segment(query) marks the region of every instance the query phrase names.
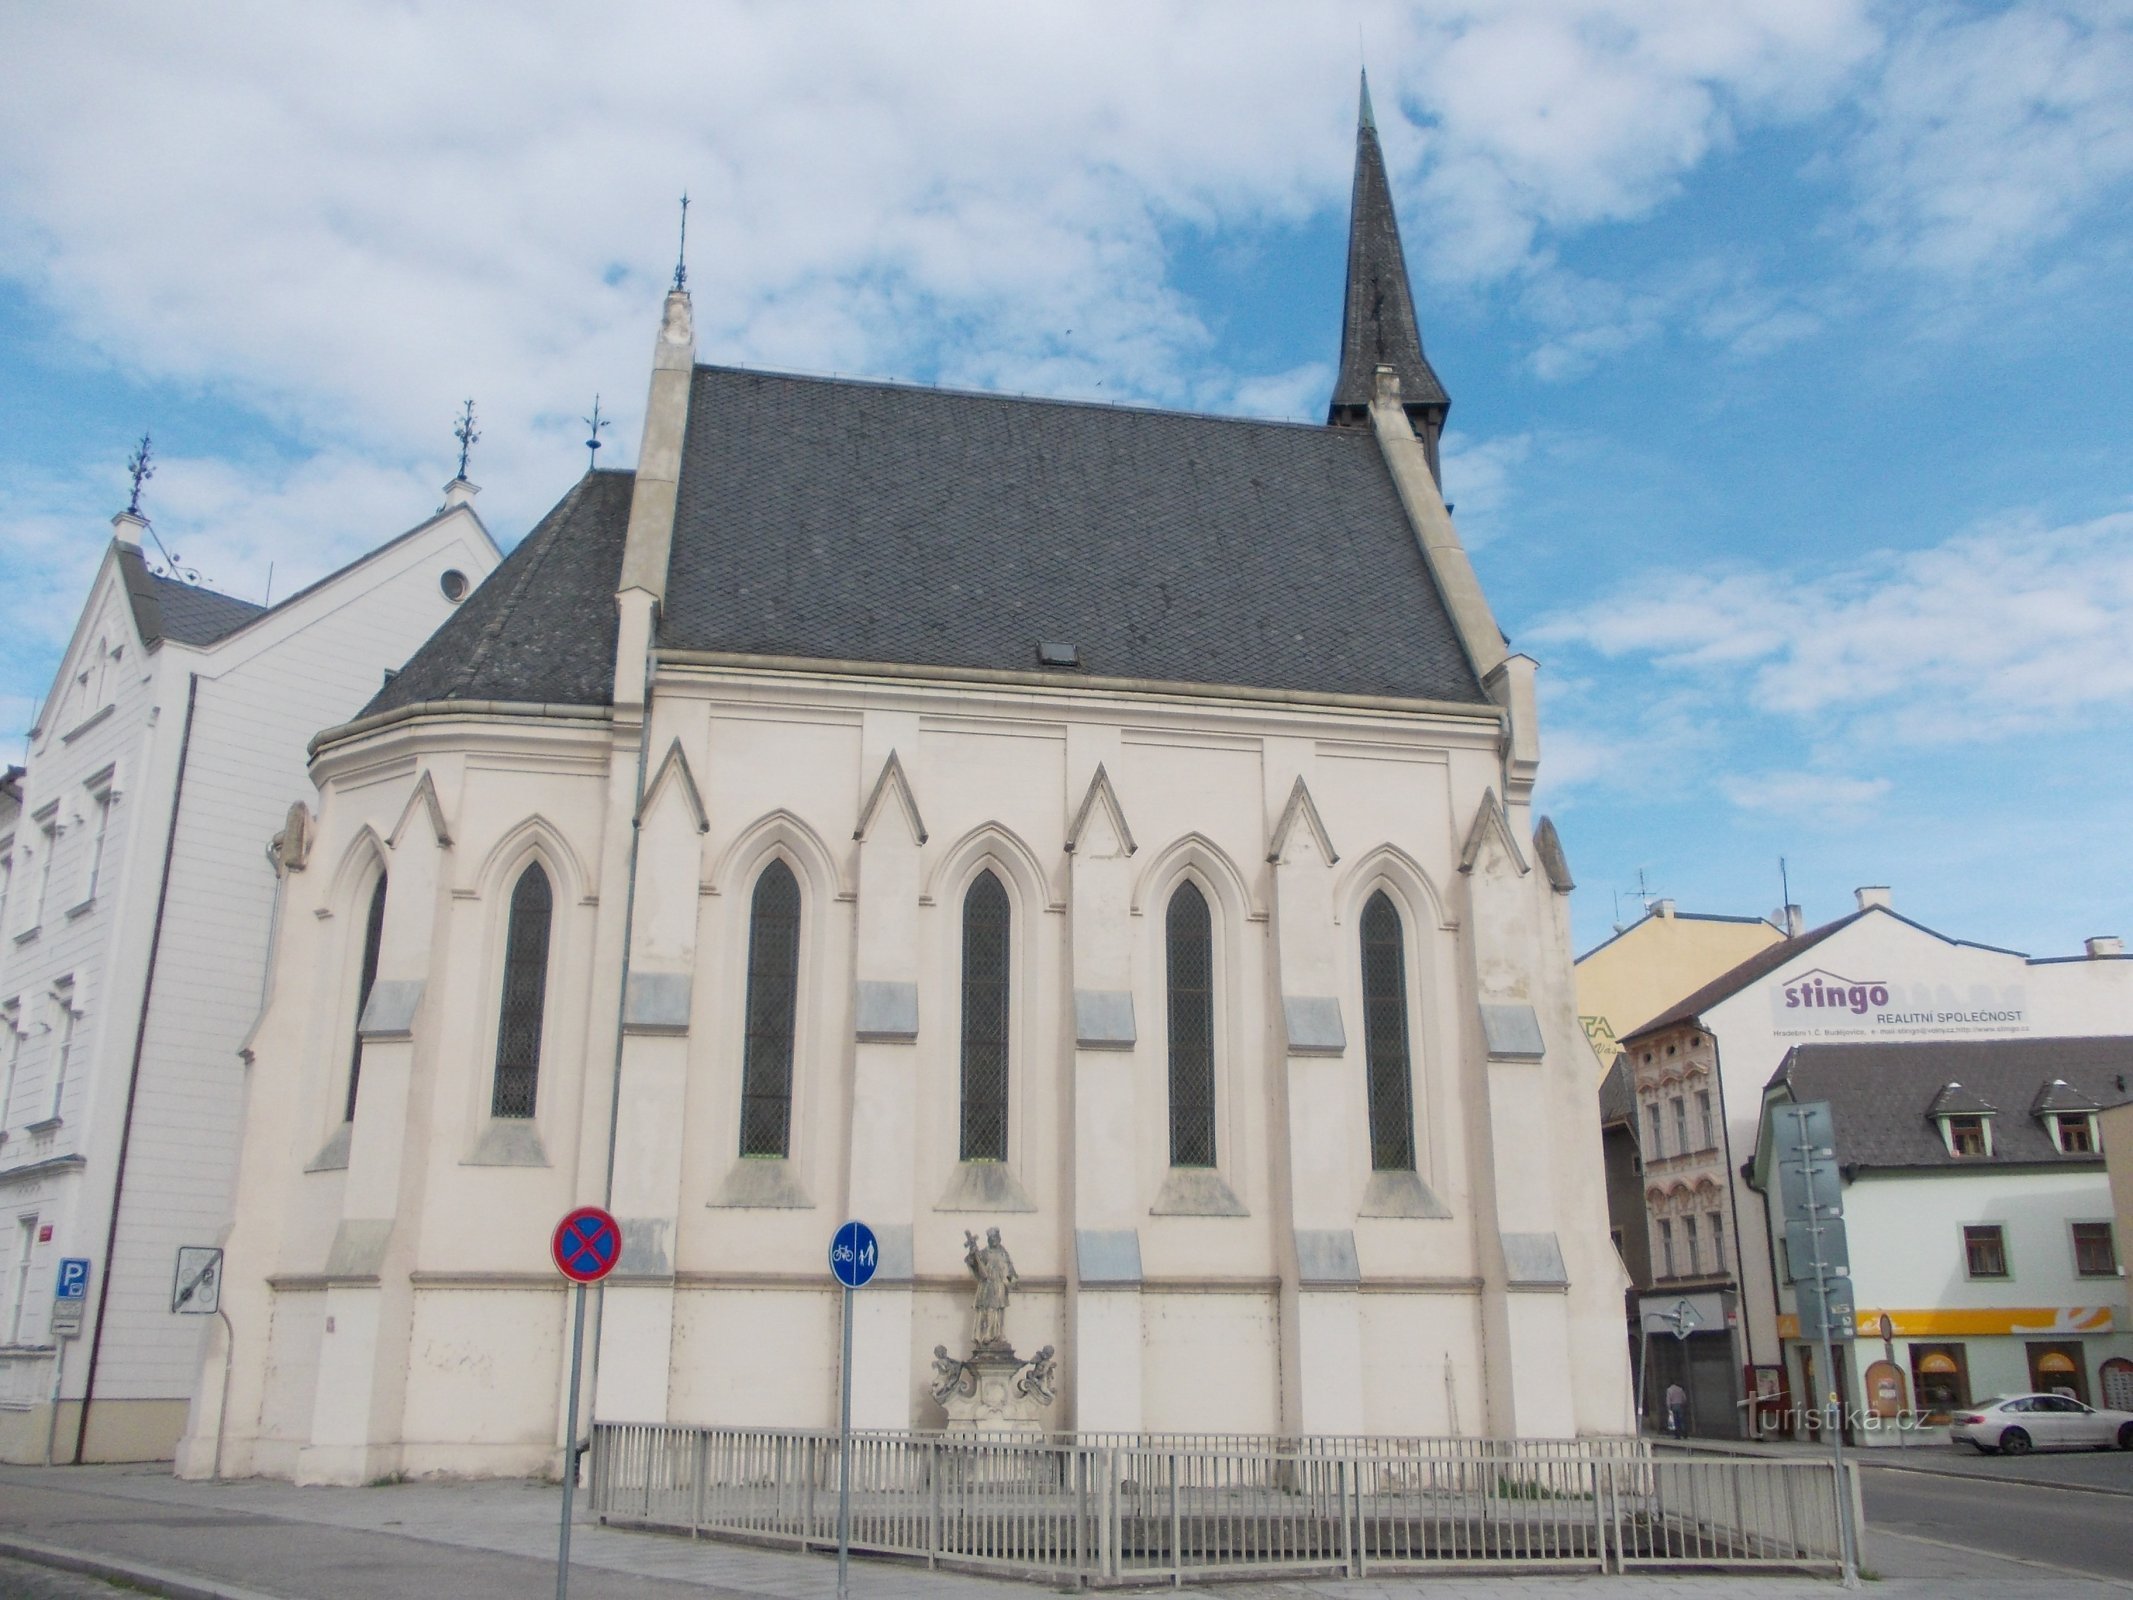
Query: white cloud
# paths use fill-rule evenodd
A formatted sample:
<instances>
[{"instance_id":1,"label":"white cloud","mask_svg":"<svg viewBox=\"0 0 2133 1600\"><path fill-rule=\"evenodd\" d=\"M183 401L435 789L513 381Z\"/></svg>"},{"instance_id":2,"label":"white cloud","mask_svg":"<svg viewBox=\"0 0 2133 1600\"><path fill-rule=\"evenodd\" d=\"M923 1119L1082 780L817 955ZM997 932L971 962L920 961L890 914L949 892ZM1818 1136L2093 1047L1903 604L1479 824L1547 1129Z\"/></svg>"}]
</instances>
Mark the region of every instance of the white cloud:
<instances>
[{"instance_id":1,"label":"white cloud","mask_svg":"<svg viewBox=\"0 0 2133 1600\"><path fill-rule=\"evenodd\" d=\"M1896 32L1887 59L1862 100L1865 127L1847 159L1860 195L1860 221L1878 260L1953 278L2006 273L2023 266L2093 209L2123 202L2133 163L2133 12L2112 0L2034 0L1990 11L1941 5L1921 10Z\"/></svg>"},{"instance_id":2,"label":"white cloud","mask_svg":"<svg viewBox=\"0 0 2133 1600\"><path fill-rule=\"evenodd\" d=\"M1513 476L1532 454L1535 439L1528 432L1480 440L1454 430L1445 434L1441 449L1445 491L1452 501L1462 538L1469 549L1482 548L1496 536L1503 512L1514 496Z\"/></svg>"},{"instance_id":3,"label":"white cloud","mask_svg":"<svg viewBox=\"0 0 2133 1600\"><path fill-rule=\"evenodd\" d=\"M2097 714L2133 709L2133 512L2055 528L2028 517L1975 528L1928 550L1872 553L1846 562L1788 569L1742 568L1715 575L1649 576L1610 599L1545 619L1528 633L1537 642L1644 660L1664 677L1699 686L1716 702L1744 702L1815 736L1930 744L1981 742L2036 728L2077 725Z\"/></svg>"},{"instance_id":4,"label":"white cloud","mask_svg":"<svg viewBox=\"0 0 2133 1600\"><path fill-rule=\"evenodd\" d=\"M1854 778L1832 773L1797 771L1727 776L1720 780L1720 789L1734 805L1745 810L1826 823L1841 823L1863 817L1894 787L1888 778Z\"/></svg>"}]
</instances>

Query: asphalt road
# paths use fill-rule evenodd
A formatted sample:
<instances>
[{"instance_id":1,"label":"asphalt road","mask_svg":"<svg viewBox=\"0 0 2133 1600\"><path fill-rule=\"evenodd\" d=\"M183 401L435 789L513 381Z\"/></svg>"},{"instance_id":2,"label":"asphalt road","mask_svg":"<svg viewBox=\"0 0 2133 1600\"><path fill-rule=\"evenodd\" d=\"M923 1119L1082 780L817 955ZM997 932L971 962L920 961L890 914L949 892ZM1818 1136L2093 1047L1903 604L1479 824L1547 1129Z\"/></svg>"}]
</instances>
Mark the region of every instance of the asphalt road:
<instances>
[{"instance_id":1,"label":"asphalt road","mask_svg":"<svg viewBox=\"0 0 2133 1600\"><path fill-rule=\"evenodd\" d=\"M2133 1500L2118 1495L2025 1485L1986 1478L1871 1469L1862 1472L1862 1490L1869 1533L1867 1566L1873 1566L1871 1531L1877 1528L2104 1577L2133 1581Z\"/></svg>"}]
</instances>

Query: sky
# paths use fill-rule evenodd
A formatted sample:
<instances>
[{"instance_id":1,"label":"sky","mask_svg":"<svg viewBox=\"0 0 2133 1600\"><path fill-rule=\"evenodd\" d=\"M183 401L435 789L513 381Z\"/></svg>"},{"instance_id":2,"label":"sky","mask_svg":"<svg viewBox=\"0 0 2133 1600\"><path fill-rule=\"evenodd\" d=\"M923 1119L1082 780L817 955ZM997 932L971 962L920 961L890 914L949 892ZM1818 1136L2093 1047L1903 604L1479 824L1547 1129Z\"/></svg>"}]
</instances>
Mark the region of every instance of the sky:
<instances>
[{"instance_id":1,"label":"sky","mask_svg":"<svg viewBox=\"0 0 2133 1600\"><path fill-rule=\"evenodd\" d=\"M700 360L1239 414L1322 418L1336 359L1358 66L1367 62L1429 356L1453 396L1444 485L1502 627L1541 666L1542 791L1572 861L1580 952L1663 894L1685 911L1768 915L1788 888L1813 923L1851 910L1854 886L1889 884L1897 909L1951 936L2062 956L2093 934L2133 934L2133 271L2133 6L2076 0L1880 5L1861 0L1440 0L1436 3L641 4L609 9L493 1L81 4L0 7L0 740L30 727L128 490L128 453L152 429L156 470L141 500L169 557L229 594L285 594L429 515L457 464L454 417L475 399L477 508L508 547L576 480L597 395L608 466L632 463L683 190Z\"/></svg>"}]
</instances>

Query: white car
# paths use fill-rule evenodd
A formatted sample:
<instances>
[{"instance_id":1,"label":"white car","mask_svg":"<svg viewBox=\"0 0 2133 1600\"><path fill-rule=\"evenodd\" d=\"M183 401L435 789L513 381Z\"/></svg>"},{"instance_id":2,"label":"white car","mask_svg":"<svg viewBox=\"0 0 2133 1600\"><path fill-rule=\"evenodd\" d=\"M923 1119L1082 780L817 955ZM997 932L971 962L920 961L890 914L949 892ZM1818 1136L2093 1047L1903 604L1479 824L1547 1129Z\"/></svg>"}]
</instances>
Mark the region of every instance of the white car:
<instances>
[{"instance_id":1,"label":"white car","mask_svg":"<svg viewBox=\"0 0 2133 1600\"><path fill-rule=\"evenodd\" d=\"M2069 1397L2056 1394L2032 1393L1981 1401L1954 1411L1950 1429L1951 1443L1968 1442L1984 1453L2026 1454L2032 1450L2110 1448L2133 1450L2133 1412L2095 1409Z\"/></svg>"}]
</instances>

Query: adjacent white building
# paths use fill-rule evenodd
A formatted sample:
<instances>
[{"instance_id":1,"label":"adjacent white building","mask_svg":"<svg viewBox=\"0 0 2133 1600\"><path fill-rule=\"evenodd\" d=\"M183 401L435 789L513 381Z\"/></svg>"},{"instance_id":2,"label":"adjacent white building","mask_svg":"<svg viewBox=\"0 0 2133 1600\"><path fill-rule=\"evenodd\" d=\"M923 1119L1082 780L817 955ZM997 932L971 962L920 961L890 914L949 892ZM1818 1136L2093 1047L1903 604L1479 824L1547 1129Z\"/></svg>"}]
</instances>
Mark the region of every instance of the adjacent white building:
<instances>
[{"instance_id":1,"label":"adjacent white building","mask_svg":"<svg viewBox=\"0 0 2133 1600\"><path fill-rule=\"evenodd\" d=\"M1655 1278L1650 1307L1672 1302L1671 1275L1694 1280L1738 1325L1729 1330L1739 1400L1753 1390L1776 1406L1799 1376L1786 1373L1780 1328L1781 1305L1763 1197L1744 1174L1754 1157L1764 1089L1794 1047L1803 1045L2117 1037L2133 1034L2133 967L2115 938L2092 939L2082 957L2042 958L1947 937L1897 914L1887 888L1861 888L1852 914L1762 949L1622 1040L1637 1087ZM1701 1114L1704 1095L1714 1096L1719 1113L1714 1127Z\"/></svg>"},{"instance_id":2,"label":"adjacent white building","mask_svg":"<svg viewBox=\"0 0 2133 1600\"><path fill-rule=\"evenodd\" d=\"M467 502L473 486L456 481L437 516L271 609L149 571L137 542L146 522L122 513L31 738L16 811L0 833L0 1458L98 1460L167 1459L174 1451L199 1363L201 1320L170 1312L175 1248L217 1243L227 1219L246 1085L239 1049L259 1013L279 880L267 840L293 822L279 854L293 865L304 851L305 743L318 727L356 710L492 569L500 554ZM58 1263L67 1258L90 1263L79 1337L55 1341L51 1313Z\"/></svg>"},{"instance_id":3,"label":"adjacent white building","mask_svg":"<svg viewBox=\"0 0 2133 1600\"><path fill-rule=\"evenodd\" d=\"M2101 1108L2127 1097L2133 1037L1977 1040L1820 1043L1792 1047L1767 1089L1751 1182L1780 1219L1766 1248L1779 1267L1777 1328L1793 1394L1814 1397L1828 1388L1816 1343L1802 1339L1792 1264L1785 1249L1772 1110L1781 1104L1824 1102L1831 1107L1858 1339L1837 1347L1838 1381L1853 1407L1892 1423L1906 1409L1944 1421L1950 1411L1988 1396L2060 1391L2087 1403L2133 1410L2133 1326L2098 1122ZM1901 1442L1892 1426L1857 1430L1868 1442Z\"/></svg>"},{"instance_id":4,"label":"adjacent white building","mask_svg":"<svg viewBox=\"0 0 2133 1600\"><path fill-rule=\"evenodd\" d=\"M972 1339L963 1235L999 1227L1019 1271L1005 1336L1061 1355L1055 1427L1088 1430L1573 1436L1629 1424L1620 1294L1568 951L1568 868L1530 798L1539 756L1530 661L1507 652L1438 491L1434 449L1449 401L1423 355L1368 103L1360 132L1341 373L1325 427L1176 414L699 366L681 285L666 298L637 469L590 472L365 713L314 742L320 821L310 867L289 881L272 998L259 1028L226 1295L235 1348L209 1347L180 1466L358 1483L392 1472L553 1472L562 1435L569 1300L547 1254L555 1221L586 1201L619 1215L627 1248L601 1293L588 1415L808 1429L835 1422L839 1311L825 1250L844 1216L864 1217L884 1241L882 1272L857 1298L855 1422L938 1428L932 1350Z\"/></svg>"}]
</instances>

